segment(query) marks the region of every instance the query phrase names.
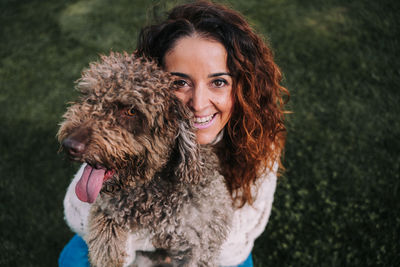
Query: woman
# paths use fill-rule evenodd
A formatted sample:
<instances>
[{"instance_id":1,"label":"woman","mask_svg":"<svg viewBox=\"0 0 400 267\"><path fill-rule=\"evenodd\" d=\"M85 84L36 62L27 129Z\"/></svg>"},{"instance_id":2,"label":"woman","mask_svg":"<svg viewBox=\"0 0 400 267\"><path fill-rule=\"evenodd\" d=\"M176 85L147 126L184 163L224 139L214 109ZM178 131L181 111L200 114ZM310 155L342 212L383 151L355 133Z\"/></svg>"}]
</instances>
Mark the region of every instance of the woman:
<instances>
[{"instance_id":1,"label":"woman","mask_svg":"<svg viewBox=\"0 0 400 267\"><path fill-rule=\"evenodd\" d=\"M221 266L252 266L251 251L255 239L263 232L270 214L276 183L276 176L285 139L283 96L288 96L287 90L280 85L281 73L273 60L271 51L240 14L221 5L201 1L175 7L164 22L144 28L139 37L137 53L154 59L167 71L173 73L177 87L176 96L193 111L197 139L200 144L212 143L216 146L221 163L224 177L236 207L231 232L222 248L219 261ZM89 206L80 204L72 190L68 190L64 203L67 222L76 233L83 235ZM79 236L75 236L64 249L59 260L60 266L88 266L86 245Z\"/></svg>"}]
</instances>

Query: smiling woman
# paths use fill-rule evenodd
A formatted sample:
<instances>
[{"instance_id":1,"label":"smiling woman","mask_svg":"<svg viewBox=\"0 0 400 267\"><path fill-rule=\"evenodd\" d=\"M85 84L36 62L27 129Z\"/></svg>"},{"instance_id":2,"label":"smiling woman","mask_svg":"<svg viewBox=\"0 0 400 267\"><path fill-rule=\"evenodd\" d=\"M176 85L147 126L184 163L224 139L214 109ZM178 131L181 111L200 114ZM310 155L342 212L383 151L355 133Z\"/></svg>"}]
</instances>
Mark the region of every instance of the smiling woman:
<instances>
[{"instance_id":1,"label":"smiling woman","mask_svg":"<svg viewBox=\"0 0 400 267\"><path fill-rule=\"evenodd\" d=\"M178 90L177 96L191 108L200 121L204 117L220 113L224 131L222 140L218 145L222 170L233 198L238 206L252 203L254 194L252 187L261 174L274 168L274 164L280 164L280 157L285 141L284 111L285 97L289 96L288 91L280 85L282 77L280 70L274 61L272 51L260 36L256 34L245 19L238 13L222 5L214 4L207 1L199 1L194 3L178 6L170 11L168 18L164 22L144 28L139 36L137 53L157 60L159 64L169 71L182 74L188 80L178 80L178 83L189 89L185 95ZM198 109L195 105L213 104L213 100L203 101L213 92L223 94L224 90L204 90L205 78L222 72L229 74L219 76L228 82L222 89L231 88L228 94L220 98L215 95L215 99L224 99L224 110L218 110L214 102L215 111ZM215 131L202 136L203 129L199 129L198 137L204 137L204 140L197 140L201 143L212 141L219 132ZM196 81L201 75L202 81ZM191 78L189 74L198 76ZM214 84L221 84L222 80ZM209 83L208 88L212 88Z\"/></svg>"},{"instance_id":2,"label":"smiling woman","mask_svg":"<svg viewBox=\"0 0 400 267\"><path fill-rule=\"evenodd\" d=\"M280 157L285 141L284 110L284 97L289 95L288 91L280 85L282 74L272 58L272 52L262 38L256 34L240 14L224 6L204 1L198 1L194 3L178 6L172 9L166 21L144 28L140 34L136 54L153 59L162 67L174 76L176 88L175 95L194 113L193 126L197 128L196 135L198 144L212 144L218 155L221 165L219 171L223 174L232 199L232 204L235 208L231 230L220 251L219 264L223 266L252 266L251 253L255 239L262 233L269 219L276 185L277 172L280 165ZM72 190L68 190L64 203L67 220L72 229L85 238L88 216L88 207L85 202L81 204ZM69 244L63 252L71 250ZM60 262L68 262L61 256ZM78 174L72 183L76 183ZM61 266L71 266L65 263Z\"/></svg>"}]
</instances>

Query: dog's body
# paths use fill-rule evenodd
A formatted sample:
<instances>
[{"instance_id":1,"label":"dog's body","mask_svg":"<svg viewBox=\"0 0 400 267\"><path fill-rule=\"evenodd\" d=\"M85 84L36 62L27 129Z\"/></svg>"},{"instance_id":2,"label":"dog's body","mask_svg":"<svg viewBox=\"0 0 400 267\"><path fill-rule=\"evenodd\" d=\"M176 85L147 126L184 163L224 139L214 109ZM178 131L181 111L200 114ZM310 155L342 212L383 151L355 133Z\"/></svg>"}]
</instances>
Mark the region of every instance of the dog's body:
<instances>
[{"instance_id":1,"label":"dog's body","mask_svg":"<svg viewBox=\"0 0 400 267\"><path fill-rule=\"evenodd\" d=\"M82 94L82 98L68 109L58 134L60 140L71 157L76 160L88 163L76 188L77 195L82 201L93 202L89 218L89 232L86 238L89 248L90 262L95 266L124 266L132 263L134 251L129 251L129 237L137 233L145 233L151 240L153 246L161 251L169 259L172 266L216 266L220 248L228 233L232 211L232 204L222 176L218 172L219 168L218 159L210 146L197 146L195 133L190 124L190 113L173 94L173 85L169 75L157 67L155 63L130 55L113 53L108 57L102 57L101 63L93 64L84 73L78 84L78 88Z\"/></svg>"}]
</instances>

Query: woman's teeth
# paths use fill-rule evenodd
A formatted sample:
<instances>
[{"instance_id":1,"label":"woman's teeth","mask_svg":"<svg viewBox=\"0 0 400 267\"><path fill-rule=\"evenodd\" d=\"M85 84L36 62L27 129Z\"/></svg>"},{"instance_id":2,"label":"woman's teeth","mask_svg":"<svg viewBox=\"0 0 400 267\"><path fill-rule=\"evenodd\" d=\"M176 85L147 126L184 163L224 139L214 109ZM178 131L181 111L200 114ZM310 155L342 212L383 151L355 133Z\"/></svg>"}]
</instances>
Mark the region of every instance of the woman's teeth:
<instances>
[{"instance_id":1,"label":"woman's teeth","mask_svg":"<svg viewBox=\"0 0 400 267\"><path fill-rule=\"evenodd\" d=\"M194 122L198 124L203 124L207 123L211 121L214 115L215 114L204 117L196 117L194 118Z\"/></svg>"}]
</instances>

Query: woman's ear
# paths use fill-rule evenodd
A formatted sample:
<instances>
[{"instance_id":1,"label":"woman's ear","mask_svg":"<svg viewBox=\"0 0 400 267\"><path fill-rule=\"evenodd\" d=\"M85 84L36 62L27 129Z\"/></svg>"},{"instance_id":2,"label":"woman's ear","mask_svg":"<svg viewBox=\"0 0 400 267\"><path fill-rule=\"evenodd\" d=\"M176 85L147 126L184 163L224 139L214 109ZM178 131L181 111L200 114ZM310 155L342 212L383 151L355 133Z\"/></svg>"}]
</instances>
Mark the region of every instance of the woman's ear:
<instances>
[{"instance_id":1,"label":"woman's ear","mask_svg":"<svg viewBox=\"0 0 400 267\"><path fill-rule=\"evenodd\" d=\"M173 99L174 103L174 112L176 112L177 117L179 126L178 133L176 140L178 151L179 159L177 168L175 170L175 174L182 182L187 183L198 183L202 174L202 161L200 157L200 153L199 146L196 139L195 129L192 125L191 120L193 116L192 112L186 107L184 105L180 100L174 97Z\"/></svg>"}]
</instances>

